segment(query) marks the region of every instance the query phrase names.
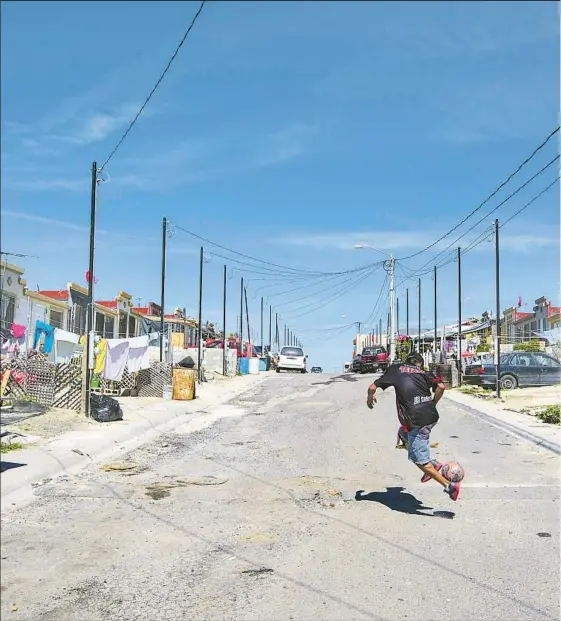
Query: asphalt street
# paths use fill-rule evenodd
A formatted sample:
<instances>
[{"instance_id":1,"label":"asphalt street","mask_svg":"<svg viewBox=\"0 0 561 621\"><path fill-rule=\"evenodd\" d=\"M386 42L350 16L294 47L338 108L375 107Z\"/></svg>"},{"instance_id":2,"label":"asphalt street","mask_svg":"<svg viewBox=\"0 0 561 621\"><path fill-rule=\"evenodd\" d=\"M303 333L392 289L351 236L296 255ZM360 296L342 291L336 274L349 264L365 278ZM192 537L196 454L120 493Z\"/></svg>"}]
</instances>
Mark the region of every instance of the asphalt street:
<instances>
[{"instance_id":1,"label":"asphalt street","mask_svg":"<svg viewBox=\"0 0 561 621\"><path fill-rule=\"evenodd\" d=\"M559 511L558 458L545 450L519 439L444 401L439 407L441 418L433 433L434 453L441 460L458 459L467 472L459 502L453 503L436 483L420 484L421 473L395 445L397 424L393 392L382 393L373 411L365 406L366 390L373 376L278 374L221 407L224 419L195 434L186 425L129 454L125 461L103 469L93 464L87 471L38 486L33 504L2 516L2 618L32 621L210 620L249 621L321 620L510 621L559 619Z\"/></svg>"}]
</instances>

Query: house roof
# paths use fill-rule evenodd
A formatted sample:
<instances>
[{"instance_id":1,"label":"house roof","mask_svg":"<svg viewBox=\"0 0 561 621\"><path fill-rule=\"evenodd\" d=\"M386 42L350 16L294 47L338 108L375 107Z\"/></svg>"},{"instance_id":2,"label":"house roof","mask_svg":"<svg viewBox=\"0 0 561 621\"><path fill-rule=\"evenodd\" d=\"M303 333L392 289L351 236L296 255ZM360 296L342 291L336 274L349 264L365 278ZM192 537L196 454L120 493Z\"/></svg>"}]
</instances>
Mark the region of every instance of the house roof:
<instances>
[{"instance_id":1,"label":"house roof","mask_svg":"<svg viewBox=\"0 0 561 621\"><path fill-rule=\"evenodd\" d=\"M68 301L69 297L69 293L68 290L40 290L36 292L45 297L60 301Z\"/></svg>"},{"instance_id":2,"label":"house roof","mask_svg":"<svg viewBox=\"0 0 561 621\"><path fill-rule=\"evenodd\" d=\"M513 323L517 323L520 321L526 320L533 317L535 315L532 313L517 312L515 316L516 317Z\"/></svg>"},{"instance_id":3,"label":"house roof","mask_svg":"<svg viewBox=\"0 0 561 621\"><path fill-rule=\"evenodd\" d=\"M150 309L147 307L133 307L132 310L133 311L138 314L143 315L148 315Z\"/></svg>"},{"instance_id":4,"label":"house roof","mask_svg":"<svg viewBox=\"0 0 561 621\"><path fill-rule=\"evenodd\" d=\"M116 309L117 307L117 301L115 300L113 301L98 301L97 304L111 309Z\"/></svg>"}]
</instances>

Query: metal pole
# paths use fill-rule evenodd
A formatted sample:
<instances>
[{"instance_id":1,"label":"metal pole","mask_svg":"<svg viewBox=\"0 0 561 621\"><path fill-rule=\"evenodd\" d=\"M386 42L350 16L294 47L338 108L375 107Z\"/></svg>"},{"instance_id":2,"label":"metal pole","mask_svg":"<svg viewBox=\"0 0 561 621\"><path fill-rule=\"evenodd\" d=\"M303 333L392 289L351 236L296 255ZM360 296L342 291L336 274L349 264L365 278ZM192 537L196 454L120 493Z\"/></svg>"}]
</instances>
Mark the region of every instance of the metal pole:
<instances>
[{"instance_id":1,"label":"metal pole","mask_svg":"<svg viewBox=\"0 0 561 621\"><path fill-rule=\"evenodd\" d=\"M379 337L379 344L382 345L382 320L380 317L379 322L379 327L378 331Z\"/></svg>"},{"instance_id":2,"label":"metal pole","mask_svg":"<svg viewBox=\"0 0 561 621\"><path fill-rule=\"evenodd\" d=\"M279 348L279 334L278 317L278 313L275 313L275 346L276 344L275 350L275 354L278 350Z\"/></svg>"},{"instance_id":3,"label":"metal pole","mask_svg":"<svg viewBox=\"0 0 561 621\"><path fill-rule=\"evenodd\" d=\"M421 307L421 280L419 277L418 284L418 339L418 350L420 354L422 352L421 343L421 316L422 312Z\"/></svg>"},{"instance_id":4,"label":"metal pole","mask_svg":"<svg viewBox=\"0 0 561 621\"><path fill-rule=\"evenodd\" d=\"M224 265L223 274L223 375L226 376L227 374L227 347L226 320L227 293L227 267L228 266Z\"/></svg>"},{"instance_id":5,"label":"metal pole","mask_svg":"<svg viewBox=\"0 0 561 621\"><path fill-rule=\"evenodd\" d=\"M407 287L406 292L406 335L409 336L409 290Z\"/></svg>"},{"instance_id":6,"label":"metal pole","mask_svg":"<svg viewBox=\"0 0 561 621\"><path fill-rule=\"evenodd\" d=\"M90 354L92 349L90 339L95 328L94 280L95 276L95 239L96 217L97 195L97 162L92 162L91 181L90 222L89 259L88 302L86 319L85 360L85 385L82 393L84 397L82 405L85 416L89 416L90 410L91 382L91 365Z\"/></svg>"},{"instance_id":7,"label":"metal pole","mask_svg":"<svg viewBox=\"0 0 561 621\"><path fill-rule=\"evenodd\" d=\"M260 320L261 318L260 325L261 347L261 357L264 357L265 353L264 352L264 300L262 296L261 298L261 307Z\"/></svg>"},{"instance_id":8,"label":"metal pole","mask_svg":"<svg viewBox=\"0 0 561 621\"><path fill-rule=\"evenodd\" d=\"M390 339L390 363L395 359L395 329L396 325L395 308L395 260L392 254L389 261L390 291L390 332L391 330Z\"/></svg>"},{"instance_id":9,"label":"metal pole","mask_svg":"<svg viewBox=\"0 0 561 621\"><path fill-rule=\"evenodd\" d=\"M160 362L163 362L164 341L165 305L165 291L166 269L166 255L167 233L167 220L164 216L162 223L162 256L161 279L161 301L160 336L160 352L159 354Z\"/></svg>"},{"instance_id":10,"label":"metal pole","mask_svg":"<svg viewBox=\"0 0 561 621\"><path fill-rule=\"evenodd\" d=\"M462 381L463 366L462 363L462 300L461 277L461 248L457 247L458 273L458 347L457 345L458 357L459 384L461 387Z\"/></svg>"},{"instance_id":11,"label":"metal pole","mask_svg":"<svg viewBox=\"0 0 561 621\"><path fill-rule=\"evenodd\" d=\"M435 361L436 363L436 359L437 337L438 339L437 332L437 268L438 267L434 266L434 351Z\"/></svg>"},{"instance_id":12,"label":"metal pole","mask_svg":"<svg viewBox=\"0 0 561 621\"><path fill-rule=\"evenodd\" d=\"M249 313L247 299L247 289L245 286L244 291L245 304L246 312L246 316L248 332L248 338L250 344L251 342L251 333L249 319Z\"/></svg>"},{"instance_id":13,"label":"metal pole","mask_svg":"<svg viewBox=\"0 0 561 621\"><path fill-rule=\"evenodd\" d=\"M269 355L271 355L272 351L272 307L273 306L269 305Z\"/></svg>"},{"instance_id":14,"label":"metal pole","mask_svg":"<svg viewBox=\"0 0 561 621\"><path fill-rule=\"evenodd\" d=\"M242 276L241 280L240 301L240 331L239 335L240 341L240 357L243 357L244 353L243 342L243 307L244 281Z\"/></svg>"},{"instance_id":15,"label":"metal pole","mask_svg":"<svg viewBox=\"0 0 561 621\"><path fill-rule=\"evenodd\" d=\"M399 305L399 298L396 298L396 332L398 336L400 333L400 324Z\"/></svg>"},{"instance_id":16,"label":"metal pole","mask_svg":"<svg viewBox=\"0 0 561 621\"><path fill-rule=\"evenodd\" d=\"M496 325L496 342L495 346L496 366L496 391L497 399L499 399L501 394L500 377L501 368L500 363L500 264L499 241L499 220L495 219L495 257L496 279L496 317L495 321Z\"/></svg>"},{"instance_id":17,"label":"metal pole","mask_svg":"<svg viewBox=\"0 0 561 621\"><path fill-rule=\"evenodd\" d=\"M202 306L203 284L203 273L204 253L204 249L201 245L200 252L200 263L199 286L199 298L198 321L198 341L197 345L198 349L198 383L202 383L202 343L203 339L202 332Z\"/></svg>"}]
</instances>

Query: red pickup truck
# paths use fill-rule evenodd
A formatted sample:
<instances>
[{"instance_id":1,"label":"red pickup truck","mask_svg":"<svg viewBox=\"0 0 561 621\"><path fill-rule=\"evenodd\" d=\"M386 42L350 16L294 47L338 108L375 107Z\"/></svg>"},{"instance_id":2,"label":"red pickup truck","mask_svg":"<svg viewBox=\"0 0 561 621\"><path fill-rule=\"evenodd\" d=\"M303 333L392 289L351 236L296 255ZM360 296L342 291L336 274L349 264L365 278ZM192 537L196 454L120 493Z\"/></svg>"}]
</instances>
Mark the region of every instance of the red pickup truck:
<instances>
[{"instance_id":1,"label":"red pickup truck","mask_svg":"<svg viewBox=\"0 0 561 621\"><path fill-rule=\"evenodd\" d=\"M386 350L383 346L371 346L363 348L360 361L360 373L375 372L379 370L385 372L389 364L388 354Z\"/></svg>"}]
</instances>

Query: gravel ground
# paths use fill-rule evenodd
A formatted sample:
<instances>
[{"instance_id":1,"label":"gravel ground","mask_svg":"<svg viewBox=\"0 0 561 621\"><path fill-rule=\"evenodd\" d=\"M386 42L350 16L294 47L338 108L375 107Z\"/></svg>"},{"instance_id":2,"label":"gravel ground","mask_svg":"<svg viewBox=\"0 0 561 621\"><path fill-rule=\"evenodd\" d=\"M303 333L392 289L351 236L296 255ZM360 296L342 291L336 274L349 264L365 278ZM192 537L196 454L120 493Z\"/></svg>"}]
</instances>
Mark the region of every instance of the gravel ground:
<instances>
[{"instance_id":1,"label":"gravel ground","mask_svg":"<svg viewBox=\"0 0 561 621\"><path fill-rule=\"evenodd\" d=\"M4 515L2 530L2 618L32 621L171 621L188 619L193 621L378 620L515 621L559 618L559 517L558 460L546 451L512 437L448 403L441 407L441 421L433 433L437 457L459 459L467 471L460 501L453 504L435 483L421 485L419 471L408 463L404 451L394 450L397 425L393 395L387 390L372 413L364 406L368 377L284 374L275 376L221 407L246 416L228 417L202 431L188 435L180 428L127 455L121 462L98 467L36 487L33 505Z\"/></svg>"}]
</instances>

